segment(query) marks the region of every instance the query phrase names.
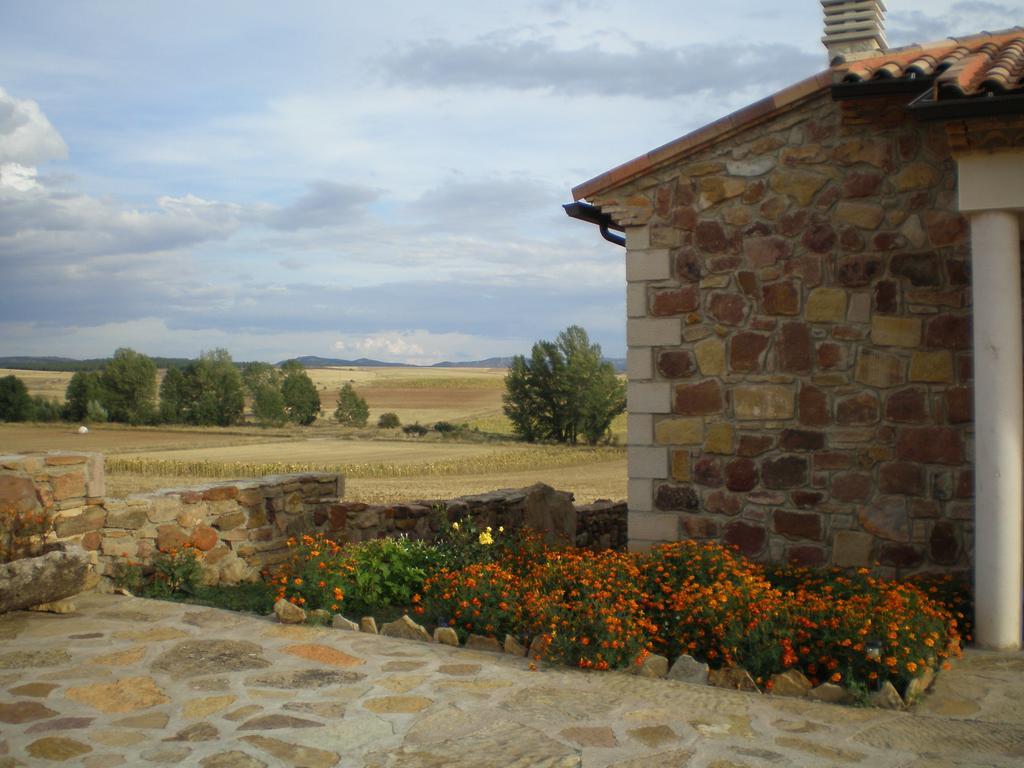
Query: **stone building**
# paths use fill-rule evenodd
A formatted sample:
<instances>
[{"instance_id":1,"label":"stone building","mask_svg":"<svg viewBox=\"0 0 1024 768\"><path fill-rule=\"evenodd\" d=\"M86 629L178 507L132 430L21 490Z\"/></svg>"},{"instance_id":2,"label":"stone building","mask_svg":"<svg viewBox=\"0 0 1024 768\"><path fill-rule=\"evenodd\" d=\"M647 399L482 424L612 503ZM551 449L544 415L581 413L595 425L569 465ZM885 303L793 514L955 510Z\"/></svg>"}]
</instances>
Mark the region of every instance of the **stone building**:
<instances>
[{"instance_id":1,"label":"stone building","mask_svg":"<svg viewBox=\"0 0 1024 768\"><path fill-rule=\"evenodd\" d=\"M888 50L881 28L882 3L824 0L830 68L575 187L568 214L602 226L602 235L626 247L628 375L629 534L631 548L690 537L724 540L757 559L874 569L885 575L975 568L979 643L1019 648L1021 633L1021 214L1024 198L1024 27Z\"/></svg>"}]
</instances>

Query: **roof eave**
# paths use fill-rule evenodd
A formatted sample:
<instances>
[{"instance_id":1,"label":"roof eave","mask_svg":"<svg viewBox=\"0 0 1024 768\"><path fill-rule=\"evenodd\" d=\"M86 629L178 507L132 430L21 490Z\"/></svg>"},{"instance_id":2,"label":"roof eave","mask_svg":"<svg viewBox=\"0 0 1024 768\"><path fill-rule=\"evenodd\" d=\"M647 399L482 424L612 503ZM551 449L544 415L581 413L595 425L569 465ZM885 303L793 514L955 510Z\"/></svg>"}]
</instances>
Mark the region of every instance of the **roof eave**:
<instances>
[{"instance_id":1,"label":"roof eave","mask_svg":"<svg viewBox=\"0 0 1024 768\"><path fill-rule=\"evenodd\" d=\"M572 189L573 199L577 201L617 188L652 171L679 160L719 141L725 137L769 119L829 90L833 83L833 70L827 69L730 114L649 152L614 168L577 186Z\"/></svg>"}]
</instances>

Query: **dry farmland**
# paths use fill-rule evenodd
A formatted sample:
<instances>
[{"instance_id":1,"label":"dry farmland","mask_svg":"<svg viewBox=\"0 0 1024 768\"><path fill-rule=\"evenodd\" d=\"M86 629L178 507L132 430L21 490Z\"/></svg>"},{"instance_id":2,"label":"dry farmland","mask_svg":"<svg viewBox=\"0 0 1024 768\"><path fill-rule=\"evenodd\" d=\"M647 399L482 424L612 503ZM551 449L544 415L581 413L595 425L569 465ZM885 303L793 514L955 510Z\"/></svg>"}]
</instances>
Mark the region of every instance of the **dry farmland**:
<instances>
[{"instance_id":1,"label":"dry farmland","mask_svg":"<svg viewBox=\"0 0 1024 768\"><path fill-rule=\"evenodd\" d=\"M68 449L101 451L107 457L109 494L116 495L222 479L291 471L339 471L347 476L346 498L377 502L448 497L540 482L575 492L579 501L625 497L626 473L625 453L620 449L530 445L503 438L512 432L501 410L504 369L331 368L309 370L320 394L324 409L320 420L312 426L265 429L253 426L218 428L92 426L88 434L78 434L74 425L0 425L0 454L26 450ZM442 438L434 432L423 438L407 438L398 430L379 430L372 426L381 412L394 411L405 425L416 421L428 426L440 421L469 425L471 432L466 439ZM349 382L371 407L371 427L357 430L338 427L331 418L339 389ZM62 373L0 370L0 376L14 373L24 380L31 393L61 398L70 374ZM624 419L620 418L614 427L624 432Z\"/></svg>"}]
</instances>

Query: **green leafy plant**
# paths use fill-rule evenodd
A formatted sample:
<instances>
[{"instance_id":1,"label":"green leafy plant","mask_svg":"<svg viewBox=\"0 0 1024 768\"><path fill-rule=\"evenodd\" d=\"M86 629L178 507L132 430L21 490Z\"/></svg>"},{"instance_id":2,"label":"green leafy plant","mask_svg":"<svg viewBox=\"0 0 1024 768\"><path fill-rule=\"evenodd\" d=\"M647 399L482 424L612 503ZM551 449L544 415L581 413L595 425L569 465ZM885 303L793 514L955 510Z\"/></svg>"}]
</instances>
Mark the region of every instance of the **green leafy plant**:
<instances>
[{"instance_id":1,"label":"green leafy plant","mask_svg":"<svg viewBox=\"0 0 1024 768\"><path fill-rule=\"evenodd\" d=\"M361 427L366 426L369 416L369 408L366 400L356 393L351 383L345 383L339 392L336 408L334 412L334 418L338 423L346 426Z\"/></svg>"},{"instance_id":2,"label":"green leafy plant","mask_svg":"<svg viewBox=\"0 0 1024 768\"><path fill-rule=\"evenodd\" d=\"M416 437L421 437L425 435L429 432L428 428L422 425L417 422L411 425L407 425L401 428L404 434Z\"/></svg>"},{"instance_id":3,"label":"green leafy plant","mask_svg":"<svg viewBox=\"0 0 1024 768\"><path fill-rule=\"evenodd\" d=\"M152 561L153 572L148 582L143 588L143 592L146 596L159 597L174 595L194 595L197 591L202 573L199 553L192 547L185 545L180 548L172 549L166 552L159 552L154 555Z\"/></svg>"}]
</instances>

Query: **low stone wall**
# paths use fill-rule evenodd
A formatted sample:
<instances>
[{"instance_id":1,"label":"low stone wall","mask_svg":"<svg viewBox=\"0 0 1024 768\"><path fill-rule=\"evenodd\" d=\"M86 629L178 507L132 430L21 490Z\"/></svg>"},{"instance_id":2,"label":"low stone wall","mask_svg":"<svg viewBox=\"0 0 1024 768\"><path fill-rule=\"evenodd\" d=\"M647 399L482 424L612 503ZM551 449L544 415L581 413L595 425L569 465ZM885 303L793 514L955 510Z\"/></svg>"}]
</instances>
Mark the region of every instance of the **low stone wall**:
<instances>
[{"instance_id":1,"label":"low stone wall","mask_svg":"<svg viewBox=\"0 0 1024 768\"><path fill-rule=\"evenodd\" d=\"M444 525L470 516L480 525L513 530L526 526L546 532L552 542L571 542L584 547L625 549L627 540L625 503L601 502L575 508L572 493L554 490L543 484L445 500L427 500L406 504L376 505L342 501L345 480L337 474L315 473L276 476L135 495L122 499L105 499L103 458L99 453L48 453L0 457L0 535L15 516L44 515L52 520L53 530L47 540L49 544L79 545L88 553L96 574L110 580L124 564L151 562L154 553L189 545L203 553L204 579L209 584L231 584L253 579L287 558L287 539L296 534L322 532L340 542L355 542L403 534L428 541L436 537Z\"/></svg>"}]
</instances>

